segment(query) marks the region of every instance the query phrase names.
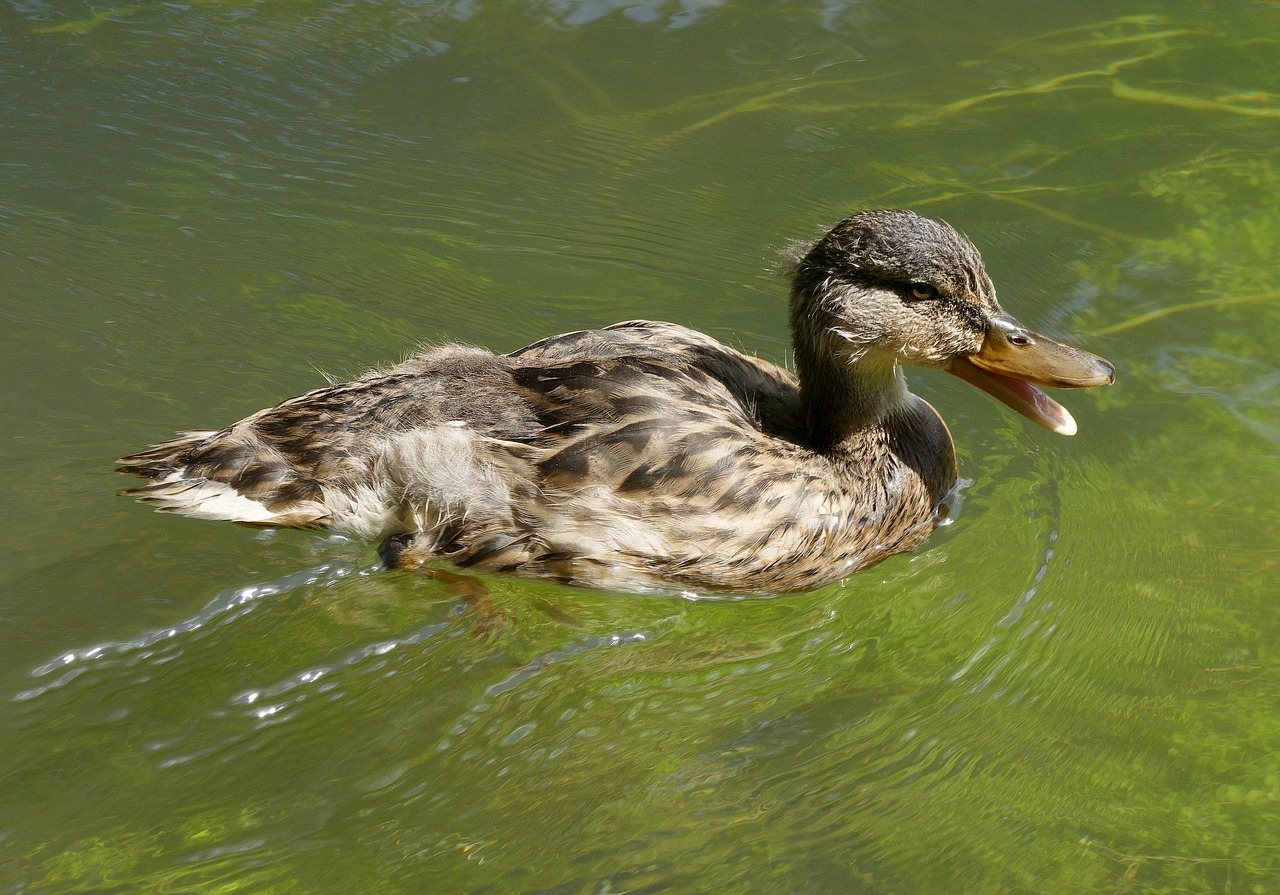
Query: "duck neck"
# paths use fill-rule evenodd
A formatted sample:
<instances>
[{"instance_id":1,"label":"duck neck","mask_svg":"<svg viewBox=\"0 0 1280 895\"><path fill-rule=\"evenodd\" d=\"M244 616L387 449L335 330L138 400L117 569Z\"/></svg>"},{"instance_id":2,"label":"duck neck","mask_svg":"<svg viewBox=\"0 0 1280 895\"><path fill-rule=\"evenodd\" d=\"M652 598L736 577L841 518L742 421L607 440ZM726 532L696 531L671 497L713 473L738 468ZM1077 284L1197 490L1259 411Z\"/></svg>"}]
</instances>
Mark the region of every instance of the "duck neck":
<instances>
[{"instance_id":1,"label":"duck neck","mask_svg":"<svg viewBox=\"0 0 1280 895\"><path fill-rule=\"evenodd\" d=\"M931 507L941 504L957 478L954 448L945 424L932 408L909 392L897 357L877 347L880 341L874 320L852 328L822 300L831 297L825 281L805 277L803 271L796 277L791 308L793 343L801 397L807 417L811 447L861 484L880 481L900 496L905 485L898 475L910 473ZM887 470L874 468L887 463Z\"/></svg>"},{"instance_id":2,"label":"duck neck","mask_svg":"<svg viewBox=\"0 0 1280 895\"><path fill-rule=\"evenodd\" d=\"M872 433L882 432L897 410L910 404L912 399L900 367L895 361L869 351L858 356L847 351L841 353L819 350L805 351L796 345L797 371L814 447L825 453L841 453L853 450Z\"/></svg>"},{"instance_id":3,"label":"duck neck","mask_svg":"<svg viewBox=\"0 0 1280 895\"><path fill-rule=\"evenodd\" d=\"M797 374L814 449L828 454L855 453L868 436L883 432L887 424L913 402L897 359L847 329L829 304L833 294L825 279L819 279L813 271L801 269L793 282L790 319Z\"/></svg>"}]
</instances>

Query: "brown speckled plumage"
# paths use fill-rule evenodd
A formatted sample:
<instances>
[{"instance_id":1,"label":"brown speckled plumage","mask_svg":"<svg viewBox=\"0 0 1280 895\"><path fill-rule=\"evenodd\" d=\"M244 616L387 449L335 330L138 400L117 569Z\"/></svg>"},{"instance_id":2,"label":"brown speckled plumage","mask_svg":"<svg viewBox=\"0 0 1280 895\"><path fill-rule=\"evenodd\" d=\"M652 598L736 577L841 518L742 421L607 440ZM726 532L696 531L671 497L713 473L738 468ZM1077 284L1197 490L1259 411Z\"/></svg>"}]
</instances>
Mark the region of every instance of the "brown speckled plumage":
<instances>
[{"instance_id":1,"label":"brown speckled plumage","mask_svg":"<svg viewBox=\"0 0 1280 895\"><path fill-rule=\"evenodd\" d=\"M302 395L215 432L196 432L121 460L121 470L152 481L124 492L164 510L248 524L345 531L383 541L383 555L401 567L438 559L458 567L601 586L787 591L814 588L918 546L929 536L957 476L951 439L934 409L905 390L899 367L904 362L947 369L954 357L979 355L1000 308L976 250L950 227L906 212L867 212L844 221L818 243L794 253L792 309L798 376L675 324L638 321L552 337L504 356L457 345L431 349L387 370Z\"/></svg>"}]
</instances>

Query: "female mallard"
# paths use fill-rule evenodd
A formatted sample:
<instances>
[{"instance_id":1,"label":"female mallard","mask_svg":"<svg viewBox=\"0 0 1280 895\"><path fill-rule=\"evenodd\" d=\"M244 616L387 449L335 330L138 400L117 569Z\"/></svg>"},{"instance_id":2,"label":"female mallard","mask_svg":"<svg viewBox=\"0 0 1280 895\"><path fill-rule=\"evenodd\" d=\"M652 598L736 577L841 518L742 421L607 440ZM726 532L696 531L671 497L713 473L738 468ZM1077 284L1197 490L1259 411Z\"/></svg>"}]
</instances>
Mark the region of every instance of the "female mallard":
<instances>
[{"instance_id":1,"label":"female mallard","mask_svg":"<svg viewBox=\"0 0 1280 895\"><path fill-rule=\"evenodd\" d=\"M778 591L813 589L922 544L941 517L958 476L953 446L945 424L929 404L906 390L903 364L948 370L1056 433L1074 434L1072 416L1035 386L1092 387L1114 381L1109 362L1030 331L1001 309L977 249L948 225L904 211L867 211L842 221L820 240L791 253L791 317L796 375L675 324L635 321L549 338L504 356L457 344L431 349L393 367L288 400L215 432L201 430L121 460L121 470L151 481L123 492L166 511L251 525L333 530L380 540L387 564L412 569L431 559L486 572L544 576L571 583L634 589L653 586Z\"/></svg>"}]
</instances>

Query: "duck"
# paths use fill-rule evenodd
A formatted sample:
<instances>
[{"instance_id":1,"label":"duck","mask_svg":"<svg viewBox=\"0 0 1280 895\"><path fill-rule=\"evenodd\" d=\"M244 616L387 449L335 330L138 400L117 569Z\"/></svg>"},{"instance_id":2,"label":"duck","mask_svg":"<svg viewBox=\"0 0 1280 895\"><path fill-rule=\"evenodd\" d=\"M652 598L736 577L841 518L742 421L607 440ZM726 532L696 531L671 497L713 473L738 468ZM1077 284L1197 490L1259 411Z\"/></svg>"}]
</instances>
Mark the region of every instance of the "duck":
<instances>
[{"instance_id":1,"label":"duck","mask_svg":"<svg viewBox=\"0 0 1280 895\"><path fill-rule=\"evenodd\" d=\"M959 477L950 430L931 405L909 391L902 371L908 366L946 371L986 392L1033 422L1063 436L1076 433L1076 421L1042 389L1111 385L1115 369L1107 360L1029 329L1002 308L977 248L949 224L905 210L874 209L847 216L817 240L786 250L794 372L675 323L638 320L545 338L505 355L458 343L426 348L400 363L294 397L218 430L193 431L119 460L119 471L148 481L120 492L162 511L250 526L325 531L373 541L387 568L548 578L572 585L631 591L778 593L813 590L920 547L949 512Z\"/></svg>"}]
</instances>

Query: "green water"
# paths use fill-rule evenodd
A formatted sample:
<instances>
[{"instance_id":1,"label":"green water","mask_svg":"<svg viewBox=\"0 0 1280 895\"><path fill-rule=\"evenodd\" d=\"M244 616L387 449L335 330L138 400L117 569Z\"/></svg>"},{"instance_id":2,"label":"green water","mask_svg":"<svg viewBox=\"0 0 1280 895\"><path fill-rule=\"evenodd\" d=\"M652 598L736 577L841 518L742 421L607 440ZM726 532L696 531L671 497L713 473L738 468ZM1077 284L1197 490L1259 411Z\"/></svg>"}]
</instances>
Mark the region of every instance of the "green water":
<instances>
[{"instance_id":1,"label":"green water","mask_svg":"<svg viewBox=\"0 0 1280 895\"><path fill-rule=\"evenodd\" d=\"M1280 891L1280 620L1276 571L1280 357L1280 3L1090 3L778 2L191 0L187 3L11 0L0 7L0 421L0 893L1011 893ZM463 340L507 351L554 332L645 316L689 324L776 361L787 359L785 288L772 271L779 249L861 207L905 206L952 221L981 247L1005 305L1027 323L1116 361L1114 388L1064 396L1082 433L1057 438L951 378L917 372L911 384L948 418L969 486L960 516L920 551L813 594L738 601L625 596L506 579L488 582L502 623L490 638L446 587L380 570L364 544L161 517L117 497L111 459L188 427L215 427L336 376L396 360L421 341Z\"/></svg>"}]
</instances>

